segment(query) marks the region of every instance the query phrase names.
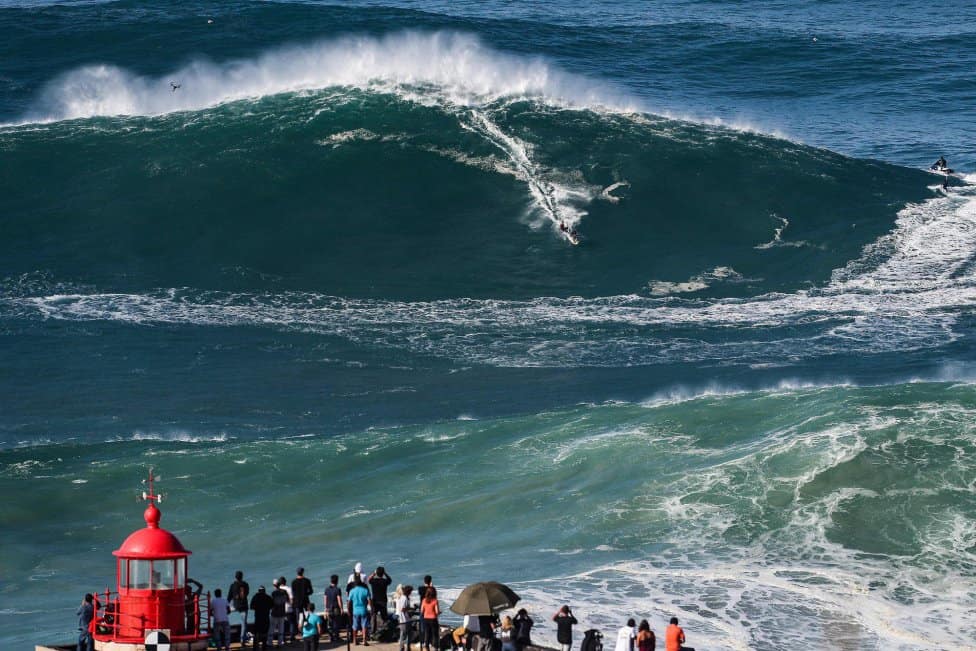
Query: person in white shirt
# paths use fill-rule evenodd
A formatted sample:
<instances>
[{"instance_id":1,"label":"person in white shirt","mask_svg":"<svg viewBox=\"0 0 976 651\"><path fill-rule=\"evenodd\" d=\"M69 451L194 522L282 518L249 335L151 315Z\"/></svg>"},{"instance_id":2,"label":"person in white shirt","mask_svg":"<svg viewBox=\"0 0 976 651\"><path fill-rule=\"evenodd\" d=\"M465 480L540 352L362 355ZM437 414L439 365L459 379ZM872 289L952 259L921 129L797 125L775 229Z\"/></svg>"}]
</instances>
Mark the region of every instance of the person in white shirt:
<instances>
[{"instance_id":1,"label":"person in white shirt","mask_svg":"<svg viewBox=\"0 0 976 651\"><path fill-rule=\"evenodd\" d=\"M634 641L636 637L636 622L633 618L629 618L626 626L622 627L618 630L616 642L615 651L634 651Z\"/></svg>"},{"instance_id":2,"label":"person in white shirt","mask_svg":"<svg viewBox=\"0 0 976 651\"><path fill-rule=\"evenodd\" d=\"M214 598L211 600L210 609L213 621L211 630L212 630L217 651L221 651L221 642L223 642L223 650L230 651L230 631L228 614L230 611L227 599L222 597L222 592L219 588L214 591Z\"/></svg>"},{"instance_id":3,"label":"person in white shirt","mask_svg":"<svg viewBox=\"0 0 976 651\"><path fill-rule=\"evenodd\" d=\"M398 619L399 637L399 642L398 651L409 651L411 630L410 629L410 596L412 592L412 586L407 585L402 587L402 591L398 590L398 595L395 600L394 605L395 611Z\"/></svg>"},{"instance_id":4,"label":"person in white shirt","mask_svg":"<svg viewBox=\"0 0 976 651\"><path fill-rule=\"evenodd\" d=\"M453 631L452 635L454 642L453 648L457 649L461 647L470 648L471 639L471 635L477 635L480 631L480 624L478 616L465 615L463 619L462 625Z\"/></svg>"},{"instance_id":5,"label":"person in white shirt","mask_svg":"<svg viewBox=\"0 0 976 651\"><path fill-rule=\"evenodd\" d=\"M278 580L280 589L286 592L288 598L285 609L285 618L287 634L293 644L299 638L298 613L295 612L293 604L293 594L292 590L284 576L280 576Z\"/></svg>"}]
</instances>

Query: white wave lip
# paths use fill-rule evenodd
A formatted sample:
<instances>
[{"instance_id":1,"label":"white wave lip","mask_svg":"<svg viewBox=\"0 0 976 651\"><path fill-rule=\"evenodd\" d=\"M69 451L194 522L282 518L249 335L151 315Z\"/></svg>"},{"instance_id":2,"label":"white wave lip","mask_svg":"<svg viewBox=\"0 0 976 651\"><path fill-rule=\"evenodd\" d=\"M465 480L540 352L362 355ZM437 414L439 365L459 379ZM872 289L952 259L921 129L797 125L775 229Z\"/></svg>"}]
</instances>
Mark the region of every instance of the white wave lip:
<instances>
[{"instance_id":1,"label":"white wave lip","mask_svg":"<svg viewBox=\"0 0 976 651\"><path fill-rule=\"evenodd\" d=\"M604 107L622 110L636 110L622 95L582 76L567 73L540 57L520 57L493 50L471 35L454 32L423 32L405 31L381 37L351 36L309 44L281 47L254 58L219 63L200 59L161 77L140 76L117 66L103 63L86 65L66 73L50 82L23 122L44 122L100 116L152 116L179 111L204 109L228 102L283 93L337 87L353 87L396 91L426 86L433 87L441 98L458 105L475 106L507 97L530 97L569 107Z\"/></svg>"}]
</instances>

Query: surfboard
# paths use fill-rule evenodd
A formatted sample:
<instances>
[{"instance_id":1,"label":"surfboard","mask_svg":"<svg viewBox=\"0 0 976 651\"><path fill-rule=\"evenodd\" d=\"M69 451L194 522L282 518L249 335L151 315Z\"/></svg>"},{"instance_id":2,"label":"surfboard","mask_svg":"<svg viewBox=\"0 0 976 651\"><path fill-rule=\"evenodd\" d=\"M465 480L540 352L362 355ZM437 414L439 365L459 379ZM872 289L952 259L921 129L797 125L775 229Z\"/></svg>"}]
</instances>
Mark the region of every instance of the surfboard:
<instances>
[{"instance_id":1,"label":"surfboard","mask_svg":"<svg viewBox=\"0 0 976 651\"><path fill-rule=\"evenodd\" d=\"M570 233L565 233L565 235L568 241L575 246L580 244L580 242L578 237Z\"/></svg>"}]
</instances>

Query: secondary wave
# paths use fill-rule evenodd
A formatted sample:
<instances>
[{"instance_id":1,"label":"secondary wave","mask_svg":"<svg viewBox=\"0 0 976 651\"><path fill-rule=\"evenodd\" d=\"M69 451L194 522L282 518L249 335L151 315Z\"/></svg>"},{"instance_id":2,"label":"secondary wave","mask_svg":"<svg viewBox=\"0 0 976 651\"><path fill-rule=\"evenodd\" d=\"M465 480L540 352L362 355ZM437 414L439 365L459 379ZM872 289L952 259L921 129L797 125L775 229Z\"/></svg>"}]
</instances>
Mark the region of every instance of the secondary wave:
<instances>
[{"instance_id":1,"label":"secondary wave","mask_svg":"<svg viewBox=\"0 0 976 651\"><path fill-rule=\"evenodd\" d=\"M454 32L428 33L405 31L381 37L350 36L304 45L295 45L272 50L255 58L219 63L200 59L161 77L144 77L110 64L90 64L70 71L50 82L22 122L44 122L99 116L155 115L211 107L222 103L283 93L341 86L391 91L420 101L445 100L458 105L477 106L503 98L529 97L566 107L604 107L622 110L636 110L636 103L604 85L563 71L541 57L521 57L499 52L483 44L476 36Z\"/></svg>"}]
</instances>

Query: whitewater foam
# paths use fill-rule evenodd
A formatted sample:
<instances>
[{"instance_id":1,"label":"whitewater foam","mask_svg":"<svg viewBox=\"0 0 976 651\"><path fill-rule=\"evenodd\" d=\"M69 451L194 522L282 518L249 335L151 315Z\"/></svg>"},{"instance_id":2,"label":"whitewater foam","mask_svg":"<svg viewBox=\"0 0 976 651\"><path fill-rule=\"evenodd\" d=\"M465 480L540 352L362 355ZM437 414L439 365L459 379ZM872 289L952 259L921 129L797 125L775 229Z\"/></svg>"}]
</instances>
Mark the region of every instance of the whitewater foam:
<instances>
[{"instance_id":1,"label":"whitewater foam","mask_svg":"<svg viewBox=\"0 0 976 651\"><path fill-rule=\"evenodd\" d=\"M906 421L903 406L870 408L874 400L866 396L851 403L831 402L840 413L816 414L708 451L665 440L669 467L647 474L647 486L625 504L610 504L607 509L635 518L638 513L667 515L663 547L645 559L615 562L581 573L519 584L518 592L553 610L563 601L588 604L582 626L616 630L623 612L649 618L655 629L677 614L689 635L689 643L711 649L825 648L834 641L830 631L843 630L852 648L891 648L907 651L925 647L948 649L970 646L972 629L966 624L973 597L965 588L971 565L967 559L976 531L960 510L919 529L921 555L869 553L838 541L837 527L848 510L860 500L890 499L901 502L921 496L928 500L966 487L973 409L939 410L912 409ZM944 473L920 484L894 480L873 455L881 454L898 469L896 453L915 457L918 443L924 440L936 449L948 443L961 448ZM893 489L858 487L858 478L845 472L836 477L856 482L852 485L831 485L822 478L866 454ZM592 455L625 455L637 448L650 461L656 457L659 448L642 441L603 437L592 441ZM695 454L692 471L683 460ZM889 447L904 438L900 452Z\"/></svg>"},{"instance_id":2,"label":"whitewater foam","mask_svg":"<svg viewBox=\"0 0 976 651\"><path fill-rule=\"evenodd\" d=\"M623 111L637 110L636 103L605 85L561 70L543 58L512 56L487 47L475 36L454 32L433 32L404 31L380 37L351 36L275 49L254 58L219 63L200 59L160 77L145 77L116 66L100 63L75 68L50 82L20 123L45 122L100 116L148 116L213 107L223 103L284 93L339 87L349 87L398 93L407 98L435 98L462 106L479 106L504 98L530 98L567 107L605 107ZM173 92L170 82L181 85Z\"/></svg>"},{"instance_id":3,"label":"whitewater foam","mask_svg":"<svg viewBox=\"0 0 976 651\"><path fill-rule=\"evenodd\" d=\"M184 431L158 432L151 432L135 431L128 437L118 437L105 442L113 442L134 441L138 442L149 441L184 443L223 442L228 440L228 435L223 433L209 436L203 435L197 435Z\"/></svg>"},{"instance_id":4,"label":"whitewater foam","mask_svg":"<svg viewBox=\"0 0 976 651\"><path fill-rule=\"evenodd\" d=\"M591 188L558 183L549 175L544 174L531 157L532 145L514 136L507 134L482 111L472 109L469 113L469 118L461 120L461 127L480 135L502 151L511 161L517 177L526 183L536 205L557 229L561 223L571 227L575 225L585 216L586 212L581 206L593 199L595 195Z\"/></svg>"},{"instance_id":5,"label":"whitewater foam","mask_svg":"<svg viewBox=\"0 0 976 651\"><path fill-rule=\"evenodd\" d=\"M805 241L783 241L782 236L783 232L788 228L790 221L786 218L774 214L770 217L779 222L779 226L774 227L774 232L772 240L755 246L754 248L758 250L765 250L777 247L791 247L798 248L810 245Z\"/></svg>"},{"instance_id":6,"label":"whitewater foam","mask_svg":"<svg viewBox=\"0 0 976 651\"><path fill-rule=\"evenodd\" d=\"M697 275L684 282L674 282L655 280L648 283L649 292L653 296L666 296L671 294L692 293L706 289L716 282L738 283L749 282L756 282L757 279L746 278L741 274L730 267L724 266L719 266Z\"/></svg>"}]
</instances>

